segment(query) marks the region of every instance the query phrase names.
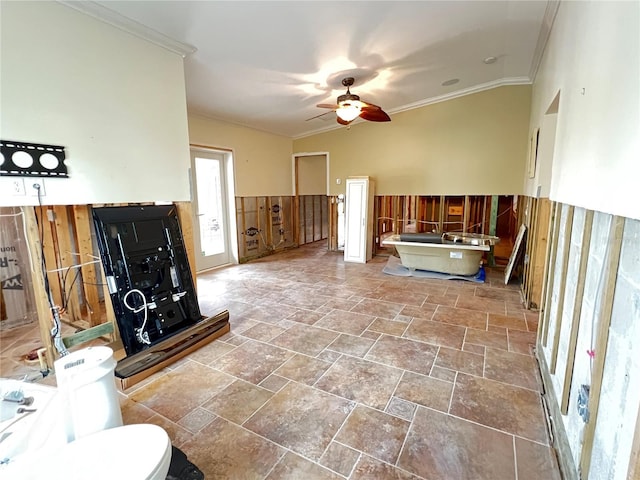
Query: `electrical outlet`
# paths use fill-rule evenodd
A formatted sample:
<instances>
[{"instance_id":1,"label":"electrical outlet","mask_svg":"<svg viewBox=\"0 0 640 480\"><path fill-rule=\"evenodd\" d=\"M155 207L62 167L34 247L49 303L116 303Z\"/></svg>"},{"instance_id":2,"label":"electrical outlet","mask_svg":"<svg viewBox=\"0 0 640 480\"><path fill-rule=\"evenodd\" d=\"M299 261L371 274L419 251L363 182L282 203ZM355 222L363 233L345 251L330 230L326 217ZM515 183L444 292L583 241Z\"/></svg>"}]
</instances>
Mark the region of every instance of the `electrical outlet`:
<instances>
[{"instance_id":1,"label":"electrical outlet","mask_svg":"<svg viewBox=\"0 0 640 480\"><path fill-rule=\"evenodd\" d=\"M16 178L12 178L11 182L12 194L15 196L22 196L26 195L24 179L19 177L14 177Z\"/></svg>"},{"instance_id":2,"label":"electrical outlet","mask_svg":"<svg viewBox=\"0 0 640 480\"><path fill-rule=\"evenodd\" d=\"M44 178L29 178L26 180L28 187L31 196L45 196L46 194Z\"/></svg>"}]
</instances>

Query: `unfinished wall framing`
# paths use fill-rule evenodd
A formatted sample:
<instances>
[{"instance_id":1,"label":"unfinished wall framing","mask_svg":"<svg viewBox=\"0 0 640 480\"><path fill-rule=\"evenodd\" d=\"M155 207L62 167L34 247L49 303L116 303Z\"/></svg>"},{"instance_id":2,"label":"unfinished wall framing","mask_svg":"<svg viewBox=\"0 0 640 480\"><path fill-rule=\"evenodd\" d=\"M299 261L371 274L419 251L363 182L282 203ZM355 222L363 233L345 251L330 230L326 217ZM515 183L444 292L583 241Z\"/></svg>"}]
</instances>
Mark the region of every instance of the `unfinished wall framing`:
<instances>
[{"instance_id":1,"label":"unfinished wall framing","mask_svg":"<svg viewBox=\"0 0 640 480\"><path fill-rule=\"evenodd\" d=\"M387 253L391 252L381 244L388 235L410 232L462 232L497 235L501 237L501 248L510 252L509 248L517 232L515 213L512 209L513 205L513 196L491 196L473 195L457 196L404 195L400 196L375 196L375 253Z\"/></svg>"},{"instance_id":2,"label":"unfinished wall framing","mask_svg":"<svg viewBox=\"0 0 640 480\"><path fill-rule=\"evenodd\" d=\"M640 336L640 221L606 214L564 204L549 204L550 220L545 258L548 266L544 275L537 354L542 370L546 393L555 432L554 438L565 477L569 479L631 478L637 467L637 446L640 442L640 360L637 355L635 342ZM588 386L587 414L580 415L578 399Z\"/></svg>"},{"instance_id":3,"label":"unfinished wall framing","mask_svg":"<svg viewBox=\"0 0 640 480\"><path fill-rule=\"evenodd\" d=\"M329 198L325 195L300 195L298 198L299 204L298 215L298 225L299 229L298 238L298 244L301 245L327 239L329 236L329 207L330 203Z\"/></svg>"},{"instance_id":4,"label":"unfinished wall framing","mask_svg":"<svg viewBox=\"0 0 640 480\"><path fill-rule=\"evenodd\" d=\"M91 215L91 205L58 205L37 207L22 207L32 264L33 287L41 337L47 352L47 358L50 366L55 358L50 333L52 326L52 304L59 309L61 321L76 328L77 333L62 340L67 348L101 337L107 342L116 342L118 338L115 316L109 297L108 289L105 283ZM192 222L189 205L178 201L177 206L183 236L189 258L193 258ZM121 206L130 204L110 204L101 206ZM43 282L46 274L48 290Z\"/></svg>"},{"instance_id":5,"label":"unfinished wall framing","mask_svg":"<svg viewBox=\"0 0 640 480\"><path fill-rule=\"evenodd\" d=\"M281 196L266 197L236 197L236 219L239 259L241 263L281 250L295 246L293 214L294 214L294 197Z\"/></svg>"}]
</instances>

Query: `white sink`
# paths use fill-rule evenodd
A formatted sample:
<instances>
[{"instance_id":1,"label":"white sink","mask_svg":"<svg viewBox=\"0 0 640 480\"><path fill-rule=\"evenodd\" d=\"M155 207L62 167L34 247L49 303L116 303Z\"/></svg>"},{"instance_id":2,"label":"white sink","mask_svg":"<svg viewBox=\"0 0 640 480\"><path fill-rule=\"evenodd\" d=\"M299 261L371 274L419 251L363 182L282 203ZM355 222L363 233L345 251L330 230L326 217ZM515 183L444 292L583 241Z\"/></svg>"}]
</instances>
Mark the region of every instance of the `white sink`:
<instances>
[{"instance_id":1,"label":"white sink","mask_svg":"<svg viewBox=\"0 0 640 480\"><path fill-rule=\"evenodd\" d=\"M33 397L33 402L29 405L4 400L0 401L0 464L0 477L2 477L3 465L15 461L22 455L36 451L44 447L53 448L64 445L66 441L66 437L61 416L61 399L56 388L48 386L0 378L0 399L14 392L20 392L25 397ZM33 410L32 412L18 413L21 409Z\"/></svg>"}]
</instances>

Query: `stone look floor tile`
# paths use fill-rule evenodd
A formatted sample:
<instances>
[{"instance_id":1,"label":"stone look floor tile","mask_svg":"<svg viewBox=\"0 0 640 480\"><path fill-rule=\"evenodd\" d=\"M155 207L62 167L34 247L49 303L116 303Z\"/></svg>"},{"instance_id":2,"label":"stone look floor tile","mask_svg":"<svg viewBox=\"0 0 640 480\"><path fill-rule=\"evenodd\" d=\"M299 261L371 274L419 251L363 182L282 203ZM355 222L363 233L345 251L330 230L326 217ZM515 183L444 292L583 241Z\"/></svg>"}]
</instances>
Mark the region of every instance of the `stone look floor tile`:
<instances>
[{"instance_id":1,"label":"stone look floor tile","mask_svg":"<svg viewBox=\"0 0 640 480\"><path fill-rule=\"evenodd\" d=\"M548 443L546 427L540 394L530 390L486 379L463 374L459 374L456 380L450 410L450 414L492 427L502 431L544 444Z\"/></svg>"},{"instance_id":2,"label":"stone look floor tile","mask_svg":"<svg viewBox=\"0 0 640 480\"><path fill-rule=\"evenodd\" d=\"M328 346L327 349L324 350L318 354L315 358L326 362L333 363L342 356L341 352L330 350Z\"/></svg>"},{"instance_id":3,"label":"stone look floor tile","mask_svg":"<svg viewBox=\"0 0 640 480\"><path fill-rule=\"evenodd\" d=\"M456 377L456 371L445 368L439 367L434 365L430 373L430 376L437 379L453 383Z\"/></svg>"},{"instance_id":4,"label":"stone look floor tile","mask_svg":"<svg viewBox=\"0 0 640 480\"><path fill-rule=\"evenodd\" d=\"M415 403L441 411L446 413L448 411L453 384L445 381L435 379L430 377L409 372L405 372L395 391L394 396Z\"/></svg>"},{"instance_id":5,"label":"stone look floor tile","mask_svg":"<svg viewBox=\"0 0 640 480\"><path fill-rule=\"evenodd\" d=\"M289 315L286 319L292 321L309 325L313 325L324 316L324 314L308 310L296 310L293 314Z\"/></svg>"},{"instance_id":6,"label":"stone look floor tile","mask_svg":"<svg viewBox=\"0 0 640 480\"><path fill-rule=\"evenodd\" d=\"M222 342L214 341L197 350L185 358L207 365L214 366L217 359L235 349L236 347Z\"/></svg>"},{"instance_id":7,"label":"stone look floor tile","mask_svg":"<svg viewBox=\"0 0 640 480\"><path fill-rule=\"evenodd\" d=\"M532 387L530 371L539 313L525 310L517 300L518 285L505 285L499 269L487 268L487 283L480 285L457 281L390 277L381 273L387 259L379 256L363 265L344 263L342 255L326 251L326 242L318 242L242 264L200 274L198 297L203 315L213 315L228 309L232 331L119 394L124 424L153 423L165 428L173 442L204 472L207 479L305 479L339 478L353 480L513 479L517 468L518 480L537 478L560 480L552 449L546 447L546 424L538 393L522 386ZM374 452L382 423L378 417L411 423L396 465L378 460L335 439L357 401L359 410L377 409L363 431L351 430L354 442L372 438L367 448ZM395 362L403 358L383 336L384 327L402 322L406 326L402 339L440 348L428 376L362 359L377 340L382 345L375 353ZM6 375L25 366L19 356L40 334L38 324L0 332L0 370ZM471 332L484 340L508 337L508 349L463 342L467 327L484 332ZM363 309L391 308L392 319L352 312L360 303ZM202 407L210 404L230 418L261 431L259 435ZM311 387L300 382L311 382L326 364L332 364ZM442 414L448 391L453 413ZM275 344L271 332L280 332L283 348ZM451 307L472 298L469 309ZM379 332L366 329L377 319ZM502 301L507 311L491 310ZM63 336L75 330L63 324ZM279 369L294 380L274 373ZM43 380L55 386L54 376ZM478 378L461 372L493 378Z\"/></svg>"},{"instance_id":8,"label":"stone look floor tile","mask_svg":"<svg viewBox=\"0 0 640 480\"><path fill-rule=\"evenodd\" d=\"M327 349L346 354L359 357L364 357L371 347L375 342L375 340L345 334L341 334L338 338L327 347Z\"/></svg>"},{"instance_id":9,"label":"stone look floor tile","mask_svg":"<svg viewBox=\"0 0 640 480\"><path fill-rule=\"evenodd\" d=\"M397 465L403 469L430 480L472 479L477 480L515 480L513 444L512 436L426 408L419 407Z\"/></svg>"},{"instance_id":10,"label":"stone look floor tile","mask_svg":"<svg viewBox=\"0 0 640 480\"><path fill-rule=\"evenodd\" d=\"M428 375L433 364L438 348L432 345L407 339L395 337L387 335L383 335L374 345L364 359L375 361L398 368L404 369Z\"/></svg>"},{"instance_id":11,"label":"stone look floor tile","mask_svg":"<svg viewBox=\"0 0 640 480\"><path fill-rule=\"evenodd\" d=\"M420 478L410 473L388 464L375 459L366 455L362 455L358 463L355 468L350 480L420 480Z\"/></svg>"},{"instance_id":12,"label":"stone look floor tile","mask_svg":"<svg viewBox=\"0 0 640 480\"><path fill-rule=\"evenodd\" d=\"M350 311L360 313L367 315L371 315L375 317L385 318L392 321L394 317L399 314L404 307L403 303L394 303L377 300L364 299L354 307Z\"/></svg>"},{"instance_id":13,"label":"stone look floor tile","mask_svg":"<svg viewBox=\"0 0 640 480\"><path fill-rule=\"evenodd\" d=\"M299 480L303 479L326 480L342 480L342 477L327 469L300 456L288 451L282 459L269 474L265 480Z\"/></svg>"},{"instance_id":14,"label":"stone look floor tile","mask_svg":"<svg viewBox=\"0 0 640 480\"><path fill-rule=\"evenodd\" d=\"M466 373L473 375L482 376L483 372L484 357L473 353L441 347L438 352L435 364L437 366Z\"/></svg>"},{"instance_id":15,"label":"stone look floor tile","mask_svg":"<svg viewBox=\"0 0 640 480\"><path fill-rule=\"evenodd\" d=\"M450 293L442 295L428 295L426 302L432 304L455 307L459 295L454 293Z\"/></svg>"},{"instance_id":16,"label":"stone look floor tile","mask_svg":"<svg viewBox=\"0 0 640 480\"><path fill-rule=\"evenodd\" d=\"M400 370L357 358L343 356L335 362L333 366L317 381L315 387L328 392L378 409L383 410L391 396L402 373Z\"/></svg>"},{"instance_id":17,"label":"stone look floor tile","mask_svg":"<svg viewBox=\"0 0 640 480\"><path fill-rule=\"evenodd\" d=\"M391 320L378 318L368 327L368 331L369 330L380 333L397 336L402 336L407 327L407 323Z\"/></svg>"},{"instance_id":18,"label":"stone look floor tile","mask_svg":"<svg viewBox=\"0 0 640 480\"><path fill-rule=\"evenodd\" d=\"M400 311L400 315L427 320L431 320L437 308L437 305L425 304L420 307L410 306L406 306Z\"/></svg>"},{"instance_id":19,"label":"stone look floor tile","mask_svg":"<svg viewBox=\"0 0 640 480\"><path fill-rule=\"evenodd\" d=\"M268 400L273 396L273 393L266 389L254 385L248 382L241 380L237 380L217 394L208 402L203 405L203 408L237 424L241 424L248 418Z\"/></svg>"},{"instance_id":20,"label":"stone look floor tile","mask_svg":"<svg viewBox=\"0 0 640 480\"><path fill-rule=\"evenodd\" d=\"M179 448L185 443L193 438L194 434L176 423L169 420L164 416L160 415L153 415L146 423L157 425L164 429L167 433L173 445Z\"/></svg>"},{"instance_id":21,"label":"stone look floor tile","mask_svg":"<svg viewBox=\"0 0 640 480\"><path fill-rule=\"evenodd\" d=\"M538 391L542 391L542 386L537 363L534 357L526 355L488 348L486 352L485 361L485 378L491 379L510 384Z\"/></svg>"},{"instance_id":22,"label":"stone look floor tile","mask_svg":"<svg viewBox=\"0 0 640 480\"><path fill-rule=\"evenodd\" d=\"M490 313L488 320L489 326L494 326L512 329L515 330L527 331L527 325L525 319L521 317L515 316L509 316Z\"/></svg>"},{"instance_id":23,"label":"stone look floor tile","mask_svg":"<svg viewBox=\"0 0 640 480\"><path fill-rule=\"evenodd\" d=\"M402 289L397 289L387 290L382 287L381 295L378 300L400 304L410 305L420 307L425 301L428 295L420 293L413 292Z\"/></svg>"},{"instance_id":24,"label":"stone look floor tile","mask_svg":"<svg viewBox=\"0 0 640 480\"><path fill-rule=\"evenodd\" d=\"M274 372L283 377L309 385L313 385L332 364L315 358L300 354L296 354L293 358L290 359L278 369Z\"/></svg>"},{"instance_id":25,"label":"stone look floor tile","mask_svg":"<svg viewBox=\"0 0 640 480\"><path fill-rule=\"evenodd\" d=\"M208 400L235 380L230 376L194 362L190 362L170 372L132 394L131 399L144 405L171 420L176 422L193 410Z\"/></svg>"},{"instance_id":26,"label":"stone look floor tile","mask_svg":"<svg viewBox=\"0 0 640 480\"><path fill-rule=\"evenodd\" d=\"M338 337L337 333L313 326L295 325L282 334L270 341L271 344L311 356L315 356L321 352L325 347L331 343Z\"/></svg>"},{"instance_id":27,"label":"stone look floor tile","mask_svg":"<svg viewBox=\"0 0 640 480\"><path fill-rule=\"evenodd\" d=\"M257 324L242 332L242 335L246 337L261 341L268 341L273 338L284 332L286 329L276 325L268 324L262 322L258 322Z\"/></svg>"},{"instance_id":28,"label":"stone look floor tile","mask_svg":"<svg viewBox=\"0 0 640 480\"><path fill-rule=\"evenodd\" d=\"M533 355L533 350L536 345L536 332L522 332L522 331L507 329L509 351L529 355Z\"/></svg>"},{"instance_id":29,"label":"stone look floor tile","mask_svg":"<svg viewBox=\"0 0 640 480\"><path fill-rule=\"evenodd\" d=\"M479 329L482 330L487 328L487 314L482 312L467 309L442 306L438 306L431 320L444 323Z\"/></svg>"},{"instance_id":30,"label":"stone look floor tile","mask_svg":"<svg viewBox=\"0 0 640 480\"><path fill-rule=\"evenodd\" d=\"M358 301L339 298L340 299L333 299L326 303L325 306L333 309L341 310L345 311L349 311L357 305Z\"/></svg>"},{"instance_id":31,"label":"stone look floor tile","mask_svg":"<svg viewBox=\"0 0 640 480\"><path fill-rule=\"evenodd\" d=\"M289 381L289 379L280 376L276 374L271 374L261 382L260 382L259 386L275 393L284 387Z\"/></svg>"},{"instance_id":32,"label":"stone look floor tile","mask_svg":"<svg viewBox=\"0 0 640 480\"><path fill-rule=\"evenodd\" d=\"M465 338L465 344L467 343L502 349L507 350L508 345L506 332L502 333L491 332L484 330L478 330L468 327Z\"/></svg>"},{"instance_id":33,"label":"stone look floor tile","mask_svg":"<svg viewBox=\"0 0 640 480\"><path fill-rule=\"evenodd\" d=\"M504 301L508 303L512 303L516 304L521 302L521 296L520 292L508 289L500 288L494 288L482 286L477 286L475 292L475 296L478 297L491 299Z\"/></svg>"},{"instance_id":34,"label":"stone look floor tile","mask_svg":"<svg viewBox=\"0 0 640 480\"><path fill-rule=\"evenodd\" d=\"M425 320L414 319L404 333L404 337L421 341L435 345L441 345L458 349L462 347L465 334L465 328L460 326L444 323Z\"/></svg>"},{"instance_id":35,"label":"stone look floor tile","mask_svg":"<svg viewBox=\"0 0 640 480\"><path fill-rule=\"evenodd\" d=\"M220 358L216 368L224 372L255 384L259 384L263 380L279 367L287 360L292 357L294 353L277 347L249 340L231 352Z\"/></svg>"},{"instance_id":36,"label":"stone look floor tile","mask_svg":"<svg viewBox=\"0 0 640 480\"><path fill-rule=\"evenodd\" d=\"M517 465L518 480L535 480L543 478L547 480L561 480L558 466L552 451L549 447L525 440L515 436L515 445Z\"/></svg>"},{"instance_id":37,"label":"stone look floor tile","mask_svg":"<svg viewBox=\"0 0 640 480\"><path fill-rule=\"evenodd\" d=\"M410 423L404 420L364 406L357 406L350 415L336 437L337 441L363 452L375 458L392 464L396 462L409 427Z\"/></svg>"},{"instance_id":38,"label":"stone look floor tile","mask_svg":"<svg viewBox=\"0 0 640 480\"><path fill-rule=\"evenodd\" d=\"M244 423L244 427L274 442L313 460L318 460L354 406L353 402L326 393L295 382L291 382L275 395L257 412L250 419Z\"/></svg>"},{"instance_id":39,"label":"stone look floor tile","mask_svg":"<svg viewBox=\"0 0 640 480\"><path fill-rule=\"evenodd\" d=\"M354 335L359 335L365 331L369 325L373 322L375 318L374 316L353 312L347 312L339 310L334 310L315 323L315 326L320 327L339 332Z\"/></svg>"},{"instance_id":40,"label":"stone look floor tile","mask_svg":"<svg viewBox=\"0 0 640 480\"><path fill-rule=\"evenodd\" d=\"M223 419L218 418L181 447L187 455L189 460L201 470L207 480L225 480L230 479L263 480L267 474L281 458L285 454L285 450L271 442Z\"/></svg>"},{"instance_id":41,"label":"stone look floor tile","mask_svg":"<svg viewBox=\"0 0 640 480\"><path fill-rule=\"evenodd\" d=\"M336 472L348 478L360 456L360 452L336 442L332 442L327 449L321 458L319 463L335 472Z\"/></svg>"},{"instance_id":42,"label":"stone look floor tile","mask_svg":"<svg viewBox=\"0 0 640 480\"><path fill-rule=\"evenodd\" d=\"M485 350L486 350L485 346L471 343L467 343L465 342L462 348L463 351L473 353L484 356L485 354ZM505 337L506 339L506 332L504 332Z\"/></svg>"}]
</instances>

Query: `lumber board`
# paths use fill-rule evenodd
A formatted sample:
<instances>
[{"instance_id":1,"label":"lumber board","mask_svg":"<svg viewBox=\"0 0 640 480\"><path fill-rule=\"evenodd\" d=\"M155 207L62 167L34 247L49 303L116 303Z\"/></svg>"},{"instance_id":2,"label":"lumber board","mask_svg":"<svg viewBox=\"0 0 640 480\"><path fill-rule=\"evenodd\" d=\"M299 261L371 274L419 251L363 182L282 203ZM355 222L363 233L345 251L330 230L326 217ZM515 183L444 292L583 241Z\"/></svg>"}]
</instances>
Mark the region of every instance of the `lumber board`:
<instances>
[{"instance_id":1,"label":"lumber board","mask_svg":"<svg viewBox=\"0 0 640 480\"><path fill-rule=\"evenodd\" d=\"M112 323L104 323L76 333L72 335L62 338L63 342L66 348L70 348L90 341L101 337L105 335L111 335L114 331L114 327Z\"/></svg>"},{"instance_id":2,"label":"lumber board","mask_svg":"<svg viewBox=\"0 0 640 480\"><path fill-rule=\"evenodd\" d=\"M42 267L42 253L39 231L34 207L22 207L25 225L26 234L26 238L31 254L32 283L41 339L46 350L46 360L49 368L53 368L53 363L56 358L50 333L52 326L52 314L48 293L45 288L44 281L45 272Z\"/></svg>"},{"instance_id":3,"label":"lumber board","mask_svg":"<svg viewBox=\"0 0 640 480\"><path fill-rule=\"evenodd\" d=\"M183 242L193 281L194 286L197 292L196 272L195 255L194 226L192 203L184 201L186 202L177 202L175 203L182 234Z\"/></svg>"},{"instance_id":4,"label":"lumber board","mask_svg":"<svg viewBox=\"0 0 640 480\"><path fill-rule=\"evenodd\" d=\"M64 268L61 275L67 279L63 284L64 296L67 298L66 305L67 314L73 323L83 319L80 310L80 305L84 303L77 293L83 291L81 286L77 288L82 282L83 278L79 272L73 266L79 264L83 261L82 257L74 246L77 241L72 239L72 231L75 232L75 222L70 222L66 206L54 206L55 222L55 233L57 240L57 247L59 258L59 267ZM87 307L87 312L90 319L91 317L91 309ZM79 279L71 286L77 273ZM88 258L84 261L92 260Z\"/></svg>"},{"instance_id":5,"label":"lumber board","mask_svg":"<svg viewBox=\"0 0 640 480\"><path fill-rule=\"evenodd\" d=\"M54 227L49 219L48 207L38 208L38 216L39 228L38 237L44 251L44 260L47 271L55 270L60 267L56 253ZM53 299L54 304L62 306L63 302L63 296L59 271L48 273L47 272L50 292Z\"/></svg>"},{"instance_id":6,"label":"lumber board","mask_svg":"<svg viewBox=\"0 0 640 480\"><path fill-rule=\"evenodd\" d=\"M541 324L542 338L542 345L547 348L550 325L551 302L556 279L555 275L556 273L555 266L557 255L557 247L560 231L560 213L563 205L559 202L555 204L553 219L552 217L553 232L551 241L549 245L549 258L546 263L547 269L545 295L543 310L543 315Z\"/></svg>"},{"instance_id":7,"label":"lumber board","mask_svg":"<svg viewBox=\"0 0 640 480\"><path fill-rule=\"evenodd\" d=\"M99 324L100 320L97 315L92 315L92 311L97 308L100 301L96 284L97 283L96 268L94 263L88 263L94 260L96 256L93 249L90 206L86 205L74 205L72 208L74 216L77 247L81 260L82 290L84 291L86 302L88 303L87 310L89 314L89 322L91 326L95 326Z\"/></svg>"},{"instance_id":8,"label":"lumber board","mask_svg":"<svg viewBox=\"0 0 640 480\"><path fill-rule=\"evenodd\" d=\"M593 360L592 379L589 395L590 416L589 420L585 426L580 461L580 470L587 477L590 469L599 405L601 395L605 361L607 352L608 341L612 310L623 238L624 217L614 216L611 221L608 250L603 261L605 262L603 288L596 317L598 321L595 339L595 356Z\"/></svg>"},{"instance_id":9,"label":"lumber board","mask_svg":"<svg viewBox=\"0 0 640 480\"><path fill-rule=\"evenodd\" d=\"M558 299L555 312L555 317L556 321L552 339L551 354L550 372L553 376L556 372L557 360L563 314L565 296L566 280L569 259L571 247L571 239L573 222L574 206L568 206L567 211L567 217L563 233L564 241L561 261L562 261L559 274L560 276L558 286Z\"/></svg>"},{"instance_id":10,"label":"lumber board","mask_svg":"<svg viewBox=\"0 0 640 480\"><path fill-rule=\"evenodd\" d=\"M586 281L586 272L588 263L591 239L591 235L594 212L589 209L586 213L584 225L581 234L581 245L577 285L569 333L569 342L564 377L560 406L563 415L567 415L569 402L576 351L579 325Z\"/></svg>"},{"instance_id":11,"label":"lumber board","mask_svg":"<svg viewBox=\"0 0 640 480\"><path fill-rule=\"evenodd\" d=\"M639 407L632 446L629 465L628 470L627 479L636 479L640 478L640 407Z\"/></svg>"},{"instance_id":12,"label":"lumber board","mask_svg":"<svg viewBox=\"0 0 640 480\"><path fill-rule=\"evenodd\" d=\"M534 257L531 261L533 265L533 273L532 286L529 305L529 308L539 309L542 303L543 283L546 255L549 236L549 227L551 208L551 204L550 200L546 198L538 199L539 204L537 221L536 240L535 238L536 248Z\"/></svg>"}]
</instances>

